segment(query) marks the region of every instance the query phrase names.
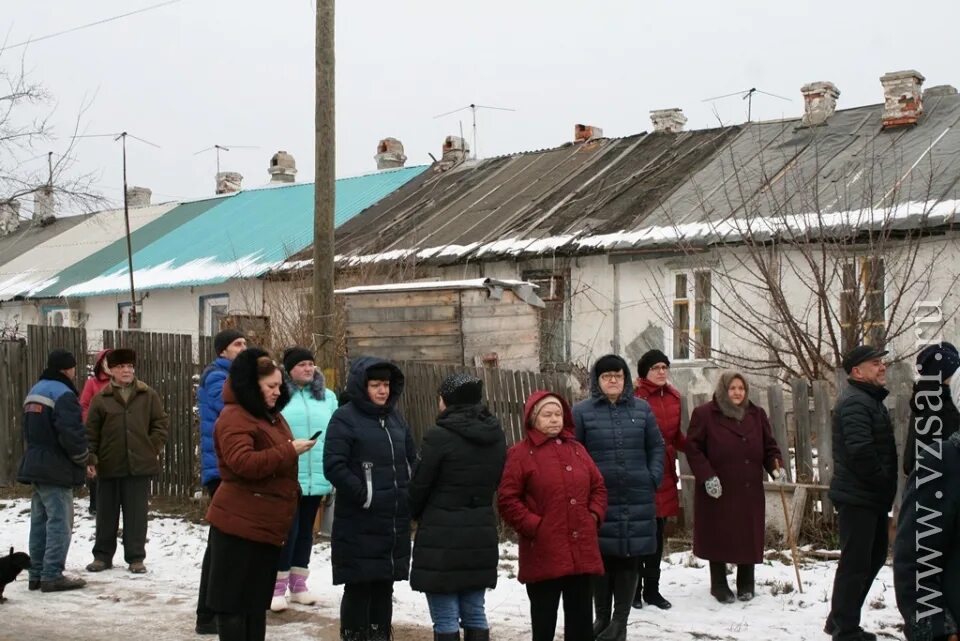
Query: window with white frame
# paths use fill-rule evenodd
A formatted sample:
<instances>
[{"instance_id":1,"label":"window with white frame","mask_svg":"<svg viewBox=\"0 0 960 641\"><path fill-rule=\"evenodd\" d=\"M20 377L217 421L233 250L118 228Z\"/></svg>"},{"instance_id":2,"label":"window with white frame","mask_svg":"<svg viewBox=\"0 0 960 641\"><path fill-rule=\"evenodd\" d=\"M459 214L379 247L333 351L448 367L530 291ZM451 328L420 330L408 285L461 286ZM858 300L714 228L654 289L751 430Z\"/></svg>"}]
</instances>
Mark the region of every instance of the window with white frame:
<instances>
[{"instance_id":1,"label":"window with white frame","mask_svg":"<svg viewBox=\"0 0 960 641\"><path fill-rule=\"evenodd\" d=\"M223 317L227 315L229 308L229 294L218 294L214 295L200 296L200 327L201 335L210 336L215 336L220 330L220 322Z\"/></svg>"},{"instance_id":2,"label":"window with white frame","mask_svg":"<svg viewBox=\"0 0 960 641\"><path fill-rule=\"evenodd\" d=\"M142 306L137 309L136 317L133 316L133 309L131 303L126 302L117 304L118 314L118 329L125 330L139 329L142 324L142 317L143 313Z\"/></svg>"},{"instance_id":3,"label":"window with white frame","mask_svg":"<svg viewBox=\"0 0 960 641\"><path fill-rule=\"evenodd\" d=\"M842 286L840 298L842 352L846 352L861 343L881 348L886 330L885 305L885 266L883 258L875 257L861 257L844 262L842 269Z\"/></svg>"},{"instance_id":4,"label":"window with white frame","mask_svg":"<svg viewBox=\"0 0 960 641\"><path fill-rule=\"evenodd\" d=\"M712 356L712 349L716 335L714 328L714 312L712 304L712 278L711 271L699 271L678 272L673 275L672 290L672 322L671 331L672 345L668 346L672 353L672 358L677 360L708 359Z\"/></svg>"}]
</instances>

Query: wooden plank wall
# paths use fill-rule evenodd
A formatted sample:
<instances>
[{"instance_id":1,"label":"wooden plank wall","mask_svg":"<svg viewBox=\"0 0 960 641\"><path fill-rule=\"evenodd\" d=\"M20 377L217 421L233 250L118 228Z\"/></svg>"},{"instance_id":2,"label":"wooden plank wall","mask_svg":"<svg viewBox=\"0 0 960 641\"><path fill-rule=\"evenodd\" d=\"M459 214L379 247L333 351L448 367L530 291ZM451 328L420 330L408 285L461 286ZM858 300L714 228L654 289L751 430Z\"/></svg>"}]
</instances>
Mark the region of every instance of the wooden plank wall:
<instances>
[{"instance_id":1,"label":"wooden plank wall","mask_svg":"<svg viewBox=\"0 0 960 641\"><path fill-rule=\"evenodd\" d=\"M0 485L6 486L13 485L16 480L16 474L23 451L22 433L21 426L23 401L26 395L25 363L26 345L23 341L0 341L0 413L0 477Z\"/></svg>"},{"instance_id":2,"label":"wooden plank wall","mask_svg":"<svg viewBox=\"0 0 960 641\"><path fill-rule=\"evenodd\" d=\"M500 300L491 299L486 289L461 290L462 329L464 349L462 363L473 364L476 357L496 352L498 366L505 369L535 371L540 369L540 346L539 309L521 300L512 290L504 290Z\"/></svg>"},{"instance_id":3,"label":"wooden plank wall","mask_svg":"<svg viewBox=\"0 0 960 641\"><path fill-rule=\"evenodd\" d=\"M199 485L199 475L197 451L199 441L197 431L194 427L194 382L195 366L193 362L192 337L188 335L106 330L103 334L104 346L109 348L124 347L134 349L137 354L137 377L157 391L170 418L170 428L162 460L161 473L152 481L152 494L179 497L190 497Z\"/></svg>"}]
</instances>

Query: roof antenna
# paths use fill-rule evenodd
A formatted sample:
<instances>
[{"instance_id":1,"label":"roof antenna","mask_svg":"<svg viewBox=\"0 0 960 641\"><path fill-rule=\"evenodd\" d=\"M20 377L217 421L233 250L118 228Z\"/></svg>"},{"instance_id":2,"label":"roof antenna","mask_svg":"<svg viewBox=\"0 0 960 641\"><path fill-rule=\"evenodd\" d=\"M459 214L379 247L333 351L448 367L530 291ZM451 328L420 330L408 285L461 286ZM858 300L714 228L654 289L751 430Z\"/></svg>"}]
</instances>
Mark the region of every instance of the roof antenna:
<instances>
[{"instance_id":1,"label":"roof antenna","mask_svg":"<svg viewBox=\"0 0 960 641\"><path fill-rule=\"evenodd\" d=\"M472 113L473 152L472 159L477 159L478 150L477 147L477 109L483 109L515 112L516 110L512 108L479 105L472 103L468 105L451 111L440 114L433 117L435 119L441 118L465 110L470 109ZM461 125L461 138L463 137Z\"/></svg>"},{"instance_id":2,"label":"roof antenna","mask_svg":"<svg viewBox=\"0 0 960 641\"><path fill-rule=\"evenodd\" d=\"M769 92L755 88L749 89L735 92L703 100L702 102L710 102L739 95L742 100L747 100L748 106L747 122L752 122L752 101L754 93L759 93L792 103L791 99Z\"/></svg>"},{"instance_id":3,"label":"roof antenna","mask_svg":"<svg viewBox=\"0 0 960 641\"><path fill-rule=\"evenodd\" d=\"M259 149L259 146L231 145L227 146L216 144L206 148L194 153L195 156L211 150L216 150L216 162L217 174L220 174L220 151L228 152L232 149Z\"/></svg>"}]
</instances>

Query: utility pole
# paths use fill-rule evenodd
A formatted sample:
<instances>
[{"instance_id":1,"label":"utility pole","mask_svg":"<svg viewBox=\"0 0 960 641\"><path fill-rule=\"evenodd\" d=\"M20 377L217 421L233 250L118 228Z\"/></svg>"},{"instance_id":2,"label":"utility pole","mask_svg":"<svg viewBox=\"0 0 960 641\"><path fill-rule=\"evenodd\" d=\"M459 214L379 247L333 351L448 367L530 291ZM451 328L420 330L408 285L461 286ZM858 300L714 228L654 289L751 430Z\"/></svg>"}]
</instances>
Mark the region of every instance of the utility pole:
<instances>
[{"instance_id":1,"label":"utility pole","mask_svg":"<svg viewBox=\"0 0 960 641\"><path fill-rule=\"evenodd\" d=\"M323 369L331 388L335 387L336 357L334 298L334 224L335 202L335 91L334 0L316 0L316 52L315 57L316 75L315 114L315 190L313 268L313 321L312 326L317 360Z\"/></svg>"},{"instance_id":2,"label":"utility pole","mask_svg":"<svg viewBox=\"0 0 960 641\"><path fill-rule=\"evenodd\" d=\"M132 257L132 251L129 216L127 174L126 149L126 139L128 134L124 131L116 138L122 141L123 175L123 191L125 234L127 250L128 267L130 288L131 306L128 324L128 329L139 329L139 324L137 310L137 304L134 283L134 273Z\"/></svg>"}]
</instances>

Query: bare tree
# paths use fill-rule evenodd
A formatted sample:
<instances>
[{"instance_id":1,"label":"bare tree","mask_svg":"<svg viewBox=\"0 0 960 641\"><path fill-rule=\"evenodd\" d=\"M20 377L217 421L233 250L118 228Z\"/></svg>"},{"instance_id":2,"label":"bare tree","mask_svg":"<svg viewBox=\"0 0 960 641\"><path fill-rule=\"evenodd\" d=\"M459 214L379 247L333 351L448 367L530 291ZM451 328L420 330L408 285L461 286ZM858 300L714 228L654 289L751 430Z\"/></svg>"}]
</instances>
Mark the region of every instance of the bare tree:
<instances>
[{"instance_id":1,"label":"bare tree","mask_svg":"<svg viewBox=\"0 0 960 641\"><path fill-rule=\"evenodd\" d=\"M688 273L693 273L694 301L679 301L676 292L666 290L664 273L652 283L661 320L673 324L676 348L721 364L786 380L797 377L832 380L844 352L862 342L882 347L904 339L913 328L917 312L934 292L949 293L960 278L960 266L947 259L953 238L950 224L934 210L943 194L934 193L933 183L940 169L931 158L909 167L901 160L848 168L851 175L826 182L819 162L806 167L784 154L773 162L749 162L727 149L723 161L723 199L730 214L722 219L690 224L660 208L670 221ZM926 331L938 333L957 311L946 309ZM701 212L711 212L706 192L699 194ZM871 147L862 149L862 158L880 158ZM700 317L688 324L686 315L692 307ZM715 341L709 328L715 323L721 338ZM778 167L776 176L763 173L766 166ZM685 331L691 325L704 331Z\"/></svg>"},{"instance_id":2,"label":"bare tree","mask_svg":"<svg viewBox=\"0 0 960 641\"><path fill-rule=\"evenodd\" d=\"M67 143L54 153L50 148L57 140L52 123L52 97L44 86L31 80L22 57L17 66L6 66L0 49L0 207L12 211L30 212L37 193L46 198L52 214L54 202L81 210L91 210L106 203L94 188L94 183L98 176L94 173L78 174L74 171L76 163L73 155L75 139L89 103L85 103L80 109ZM47 163L38 162L46 157Z\"/></svg>"}]
</instances>

